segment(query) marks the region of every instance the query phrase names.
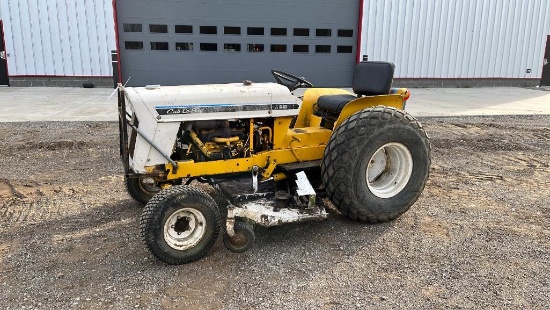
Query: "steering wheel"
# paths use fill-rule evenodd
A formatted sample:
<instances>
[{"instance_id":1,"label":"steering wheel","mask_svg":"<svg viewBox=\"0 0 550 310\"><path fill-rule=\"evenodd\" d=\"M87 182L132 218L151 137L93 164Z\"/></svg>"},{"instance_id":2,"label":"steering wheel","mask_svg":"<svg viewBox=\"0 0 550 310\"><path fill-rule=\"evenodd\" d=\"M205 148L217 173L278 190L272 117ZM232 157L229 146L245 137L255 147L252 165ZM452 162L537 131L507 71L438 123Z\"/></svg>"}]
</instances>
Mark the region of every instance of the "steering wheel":
<instances>
[{"instance_id":1,"label":"steering wheel","mask_svg":"<svg viewBox=\"0 0 550 310\"><path fill-rule=\"evenodd\" d=\"M277 82L277 83L286 87L291 91L301 87L313 87L313 85L302 77L298 77L294 75L278 70L271 70L272 75L273 75Z\"/></svg>"}]
</instances>

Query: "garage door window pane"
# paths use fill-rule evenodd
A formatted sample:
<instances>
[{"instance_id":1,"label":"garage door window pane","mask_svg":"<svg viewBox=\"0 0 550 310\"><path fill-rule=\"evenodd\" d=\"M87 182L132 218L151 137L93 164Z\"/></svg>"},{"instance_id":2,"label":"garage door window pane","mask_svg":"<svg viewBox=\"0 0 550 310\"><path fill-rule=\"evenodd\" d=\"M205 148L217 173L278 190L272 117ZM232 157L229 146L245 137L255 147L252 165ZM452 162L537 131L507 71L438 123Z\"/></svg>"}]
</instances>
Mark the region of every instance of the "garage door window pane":
<instances>
[{"instance_id":1,"label":"garage door window pane","mask_svg":"<svg viewBox=\"0 0 550 310\"><path fill-rule=\"evenodd\" d=\"M175 44L177 52L178 51L192 51L193 49L193 43L178 42Z\"/></svg>"},{"instance_id":2,"label":"garage door window pane","mask_svg":"<svg viewBox=\"0 0 550 310\"><path fill-rule=\"evenodd\" d=\"M241 33L241 28L239 27L230 27L226 26L225 28L224 26L224 34L229 35L240 35Z\"/></svg>"},{"instance_id":3,"label":"garage door window pane","mask_svg":"<svg viewBox=\"0 0 550 310\"><path fill-rule=\"evenodd\" d=\"M167 33L168 31L168 27L167 25L151 24L150 23L149 28L150 33Z\"/></svg>"},{"instance_id":4,"label":"garage door window pane","mask_svg":"<svg viewBox=\"0 0 550 310\"><path fill-rule=\"evenodd\" d=\"M203 34L217 34L217 27L215 26L200 26L200 33Z\"/></svg>"},{"instance_id":5,"label":"garage door window pane","mask_svg":"<svg viewBox=\"0 0 550 310\"><path fill-rule=\"evenodd\" d=\"M352 53L352 48L353 50L352 46L337 46L337 53Z\"/></svg>"},{"instance_id":6,"label":"garage door window pane","mask_svg":"<svg viewBox=\"0 0 550 310\"><path fill-rule=\"evenodd\" d=\"M294 28L294 36L309 36L309 29L307 28Z\"/></svg>"},{"instance_id":7,"label":"garage door window pane","mask_svg":"<svg viewBox=\"0 0 550 310\"><path fill-rule=\"evenodd\" d=\"M228 43L224 44L224 51L227 52L240 52L241 50L241 44L235 43Z\"/></svg>"},{"instance_id":8,"label":"garage door window pane","mask_svg":"<svg viewBox=\"0 0 550 310\"><path fill-rule=\"evenodd\" d=\"M143 48L143 42L137 41L125 41L125 49L130 50L142 50Z\"/></svg>"},{"instance_id":9,"label":"garage door window pane","mask_svg":"<svg viewBox=\"0 0 550 310\"><path fill-rule=\"evenodd\" d=\"M308 53L309 51L309 46L307 45L294 45L293 48L293 52L296 53Z\"/></svg>"},{"instance_id":10,"label":"garage door window pane","mask_svg":"<svg viewBox=\"0 0 550 310\"><path fill-rule=\"evenodd\" d=\"M250 52L264 52L264 44L248 44L247 47L247 51Z\"/></svg>"},{"instance_id":11,"label":"garage door window pane","mask_svg":"<svg viewBox=\"0 0 550 310\"><path fill-rule=\"evenodd\" d=\"M193 33L193 26L191 25L175 25L175 33Z\"/></svg>"},{"instance_id":12,"label":"garage door window pane","mask_svg":"<svg viewBox=\"0 0 550 310\"><path fill-rule=\"evenodd\" d=\"M321 37L330 37L331 35L331 29L316 29L316 36Z\"/></svg>"},{"instance_id":13,"label":"garage door window pane","mask_svg":"<svg viewBox=\"0 0 550 310\"><path fill-rule=\"evenodd\" d=\"M151 48L151 50L169 50L169 47L168 42L150 42Z\"/></svg>"},{"instance_id":14,"label":"garage door window pane","mask_svg":"<svg viewBox=\"0 0 550 310\"><path fill-rule=\"evenodd\" d=\"M262 27L248 27L247 30L247 34L250 35L264 35L264 28Z\"/></svg>"},{"instance_id":15,"label":"garage door window pane","mask_svg":"<svg viewBox=\"0 0 550 310\"><path fill-rule=\"evenodd\" d=\"M331 45L316 45L315 50L316 53L331 53Z\"/></svg>"},{"instance_id":16,"label":"garage door window pane","mask_svg":"<svg viewBox=\"0 0 550 310\"><path fill-rule=\"evenodd\" d=\"M271 45L271 52L286 52L287 50L287 46L285 45L278 44L275 44Z\"/></svg>"},{"instance_id":17,"label":"garage door window pane","mask_svg":"<svg viewBox=\"0 0 550 310\"><path fill-rule=\"evenodd\" d=\"M217 44L215 43L200 43L200 50L203 51L217 51Z\"/></svg>"},{"instance_id":18,"label":"garage door window pane","mask_svg":"<svg viewBox=\"0 0 550 310\"><path fill-rule=\"evenodd\" d=\"M124 22L123 27L124 32L142 32L142 24L137 24L125 23Z\"/></svg>"},{"instance_id":19,"label":"garage door window pane","mask_svg":"<svg viewBox=\"0 0 550 310\"><path fill-rule=\"evenodd\" d=\"M338 37L353 37L353 30L349 29L338 29Z\"/></svg>"},{"instance_id":20,"label":"garage door window pane","mask_svg":"<svg viewBox=\"0 0 550 310\"><path fill-rule=\"evenodd\" d=\"M271 28L271 35L274 36L286 36L287 34L287 28Z\"/></svg>"}]
</instances>

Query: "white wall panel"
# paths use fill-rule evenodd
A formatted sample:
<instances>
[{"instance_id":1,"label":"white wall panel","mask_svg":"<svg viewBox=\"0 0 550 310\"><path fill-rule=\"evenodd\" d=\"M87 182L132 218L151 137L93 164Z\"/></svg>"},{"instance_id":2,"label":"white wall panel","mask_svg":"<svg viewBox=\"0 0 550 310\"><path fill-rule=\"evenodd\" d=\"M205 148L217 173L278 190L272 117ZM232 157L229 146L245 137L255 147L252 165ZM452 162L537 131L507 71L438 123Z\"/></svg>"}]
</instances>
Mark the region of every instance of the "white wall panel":
<instances>
[{"instance_id":1,"label":"white wall panel","mask_svg":"<svg viewBox=\"0 0 550 310\"><path fill-rule=\"evenodd\" d=\"M540 78L542 71L542 64L547 35L550 35L550 0L545 0L365 0L360 51L361 56L368 55L370 60L384 60L393 61L396 65L396 77L403 78ZM531 74L526 73L526 69L531 69Z\"/></svg>"},{"instance_id":2,"label":"white wall panel","mask_svg":"<svg viewBox=\"0 0 550 310\"><path fill-rule=\"evenodd\" d=\"M44 75L67 76L112 76L112 69L110 59L110 51L116 49L112 4L112 0L0 0L0 11L4 24L7 54L9 52L8 63L10 75Z\"/></svg>"}]
</instances>

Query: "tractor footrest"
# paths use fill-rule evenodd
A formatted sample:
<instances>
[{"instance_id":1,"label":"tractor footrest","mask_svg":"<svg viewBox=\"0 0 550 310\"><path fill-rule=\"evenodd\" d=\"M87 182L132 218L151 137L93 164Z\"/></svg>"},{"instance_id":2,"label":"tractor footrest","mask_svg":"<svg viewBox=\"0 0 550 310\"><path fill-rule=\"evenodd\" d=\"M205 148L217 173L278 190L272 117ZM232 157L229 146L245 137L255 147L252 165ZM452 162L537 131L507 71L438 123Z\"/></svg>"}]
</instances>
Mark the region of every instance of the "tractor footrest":
<instances>
[{"instance_id":1,"label":"tractor footrest","mask_svg":"<svg viewBox=\"0 0 550 310\"><path fill-rule=\"evenodd\" d=\"M301 171L309 169L318 168L321 166L321 160L314 160L312 161L299 162L295 163L283 164L277 166L281 171L286 172L292 172Z\"/></svg>"}]
</instances>

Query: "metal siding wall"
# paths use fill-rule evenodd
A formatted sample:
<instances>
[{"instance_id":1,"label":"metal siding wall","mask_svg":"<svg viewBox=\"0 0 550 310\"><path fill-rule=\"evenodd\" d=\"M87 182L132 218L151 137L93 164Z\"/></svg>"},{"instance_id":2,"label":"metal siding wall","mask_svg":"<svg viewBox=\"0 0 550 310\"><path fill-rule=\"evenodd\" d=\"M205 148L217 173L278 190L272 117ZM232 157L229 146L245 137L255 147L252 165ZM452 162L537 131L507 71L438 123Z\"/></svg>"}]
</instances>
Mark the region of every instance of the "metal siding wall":
<instances>
[{"instance_id":1,"label":"metal siding wall","mask_svg":"<svg viewBox=\"0 0 550 310\"><path fill-rule=\"evenodd\" d=\"M546 35L550 34L550 0L464 0L460 1L438 0L365 0L361 46L361 56L368 55L370 60L384 60L393 61L396 65L396 77L401 78L540 78L542 71L542 63L546 40ZM531 74L526 73L526 69L531 69Z\"/></svg>"},{"instance_id":2,"label":"metal siding wall","mask_svg":"<svg viewBox=\"0 0 550 310\"><path fill-rule=\"evenodd\" d=\"M110 59L110 51L116 48L112 4L112 0L43 0L39 1L29 0L1 0L0 5L0 10L4 25L7 52L11 55L7 59L11 75L44 75L67 76L112 76L112 70Z\"/></svg>"}]
</instances>

